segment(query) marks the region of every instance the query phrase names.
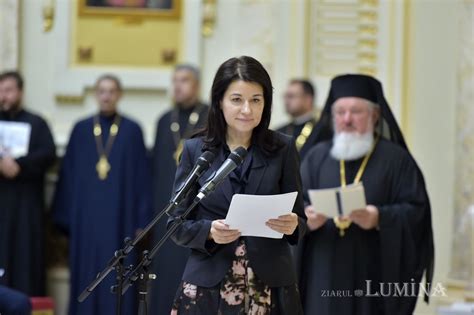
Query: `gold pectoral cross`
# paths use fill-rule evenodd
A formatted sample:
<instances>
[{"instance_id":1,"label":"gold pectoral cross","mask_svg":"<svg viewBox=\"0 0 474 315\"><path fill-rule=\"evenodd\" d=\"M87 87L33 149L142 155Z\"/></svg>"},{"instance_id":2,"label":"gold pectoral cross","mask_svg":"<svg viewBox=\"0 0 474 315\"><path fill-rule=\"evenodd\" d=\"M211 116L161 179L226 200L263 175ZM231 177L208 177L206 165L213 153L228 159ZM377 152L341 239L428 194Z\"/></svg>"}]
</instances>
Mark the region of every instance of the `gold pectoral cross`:
<instances>
[{"instance_id":1,"label":"gold pectoral cross","mask_svg":"<svg viewBox=\"0 0 474 315\"><path fill-rule=\"evenodd\" d=\"M102 154L97 164L96 165L96 170L98 174L100 180L104 180L107 179L108 173L110 171L111 167L109 162L108 161L106 156Z\"/></svg>"},{"instance_id":2,"label":"gold pectoral cross","mask_svg":"<svg viewBox=\"0 0 474 315\"><path fill-rule=\"evenodd\" d=\"M345 235L345 230L351 225L351 221L349 220L341 220L337 217L334 217L333 219L334 223L339 230L339 233L340 237L344 237Z\"/></svg>"}]
</instances>

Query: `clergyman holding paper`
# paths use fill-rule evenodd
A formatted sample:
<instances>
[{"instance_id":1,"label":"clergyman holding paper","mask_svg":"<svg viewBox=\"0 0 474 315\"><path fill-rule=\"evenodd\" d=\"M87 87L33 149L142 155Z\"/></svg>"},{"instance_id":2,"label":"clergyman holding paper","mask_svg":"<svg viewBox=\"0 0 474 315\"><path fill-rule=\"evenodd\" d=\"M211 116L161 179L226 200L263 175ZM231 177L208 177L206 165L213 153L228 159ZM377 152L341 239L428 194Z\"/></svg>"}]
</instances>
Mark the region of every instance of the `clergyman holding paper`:
<instances>
[{"instance_id":1,"label":"clergyman holding paper","mask_svg":"<svg viewBox=\"0 0 474 315\"><path fill-rule=\"evenodd\" d=\"M301 256L301 271L300 286L305 314L365 314L412 314L415 306L423 272L430 283L432 278L434 253L430 206L422 174L406 145L401 132L383 94L381 82L371 77L363 75L342 75L333 79L324 110L314 134L317 145L308 152L301 168L305 199L308 230ZM360 209L347 209L343 216L328 217L316 211L317 205L309 205L308 190L343 187L360 182L364 185L367 205ZM417 292L400 296L391 295L380 297L384 284L397 284L401 287L405 282ZM379 297L374 296L379 291Z\"/></svg>"}]
</instances>

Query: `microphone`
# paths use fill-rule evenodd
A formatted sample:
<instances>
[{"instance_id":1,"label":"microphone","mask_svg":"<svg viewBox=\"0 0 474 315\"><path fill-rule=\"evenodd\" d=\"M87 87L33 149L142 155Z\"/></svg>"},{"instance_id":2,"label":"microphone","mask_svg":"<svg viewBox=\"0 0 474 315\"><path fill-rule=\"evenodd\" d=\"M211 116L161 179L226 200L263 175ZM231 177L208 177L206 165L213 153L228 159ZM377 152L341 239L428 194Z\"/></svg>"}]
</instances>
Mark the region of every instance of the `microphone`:
<instances>
[{"instance_id":1,"label":"microphone","mask_svg":"<svg viewBox=\"0 0 474 315\"><path fill-rule=\"evenodd\" d=\"M214 160L215 156L213 152L209 151L205 151L198 159L194 167L189 174L186 179L180 187L175 195L170 202L171 203L177 205L185 198L191 188L198 179L202 176L205 171L207 171Z\"/></svg>"},{"instance_id":2,"label":"microphone","mask_svg":"<svg viewBox=\"0 0 474 315\"><path fill-rule=\"evenodd\" d=\"M198 194L195 199L195 202L198 202L209 195L209 194L215 190L216 186L220 184L230 173L242 163L248 153L246 149L242 147L239 147L230 153L228 157L221 166L211 178L200 189Z\"/></svg>"}]
</instances>

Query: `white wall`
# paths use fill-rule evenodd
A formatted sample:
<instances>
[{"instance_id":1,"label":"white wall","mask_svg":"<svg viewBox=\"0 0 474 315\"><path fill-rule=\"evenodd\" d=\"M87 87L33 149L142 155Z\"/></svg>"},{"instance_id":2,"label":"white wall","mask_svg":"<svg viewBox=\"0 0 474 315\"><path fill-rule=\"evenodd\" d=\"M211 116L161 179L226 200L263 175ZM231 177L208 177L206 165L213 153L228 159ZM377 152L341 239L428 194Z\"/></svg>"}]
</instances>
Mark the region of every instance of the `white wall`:
<instances>
[{"instance_id":1,"label":"white wall","mask_svg":"<svg viewBox=\"0 0 474 315\"><path fill-rule=\"evenodd\" d=\"M459 1L412 1L411 18L410 22L411 36L409 61L410 67L409 83L408 132L409 146L424 174L432 206L433 224L436 251L435 282L440 281L446 284L449 268L453 228L454 198L454 170L456 95L457 83L456 78L457 56L458 43L457 39L459 12ZM423 305L420 300L418 310L419 314L433 314ZM431 310L439 301L433 298Z\"/></svg>"}]
</instances>

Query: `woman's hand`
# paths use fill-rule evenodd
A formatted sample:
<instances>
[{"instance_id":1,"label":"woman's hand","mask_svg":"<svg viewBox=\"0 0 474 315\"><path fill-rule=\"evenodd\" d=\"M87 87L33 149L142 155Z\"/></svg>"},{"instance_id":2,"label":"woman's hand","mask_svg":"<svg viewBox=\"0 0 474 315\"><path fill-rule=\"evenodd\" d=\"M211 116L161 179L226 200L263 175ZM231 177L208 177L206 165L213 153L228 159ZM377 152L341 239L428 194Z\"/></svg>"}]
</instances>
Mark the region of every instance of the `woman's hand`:
<instances>
[{"instance_id":1,"label":"woman's hand","mask_svg":"<svg viewBox=\"0 0 474 315\"><path fill-rule=\"evenodd\" d=\"M324 214L315 212L313 206L308 206L305 208L305 212L307 219L307 225L311 232L312 231L319 229L322 225L324 225L327 220L327 218Z\"/></svg>"},{"instance_id":2,"label":"woman's hand","mask_svg":"<svg viewBox=\"0 0 474 315\"><path fill-rule=\"evenodd\" d=\"M292 235L297 227L298 225L298 216L294 213L289 214L280 216L276 219L271 219L265 223L265 224L273 230L286 235Z\"/></svg>"},{"instance_id":3,"label":"woman's hand","mask_svg":"<svg viewBox=\"0 0 474 315\"><path fill-rule=\"evenodd\" d=\"M212 223L209 235L209 239L213 240L215 243L220 244L227 244L232 242L238 239L241 235L240 231L234 229L230 229L228 225L221 219L222 220L216 220L212 221Z\"/></svg>"}]
</instances>

